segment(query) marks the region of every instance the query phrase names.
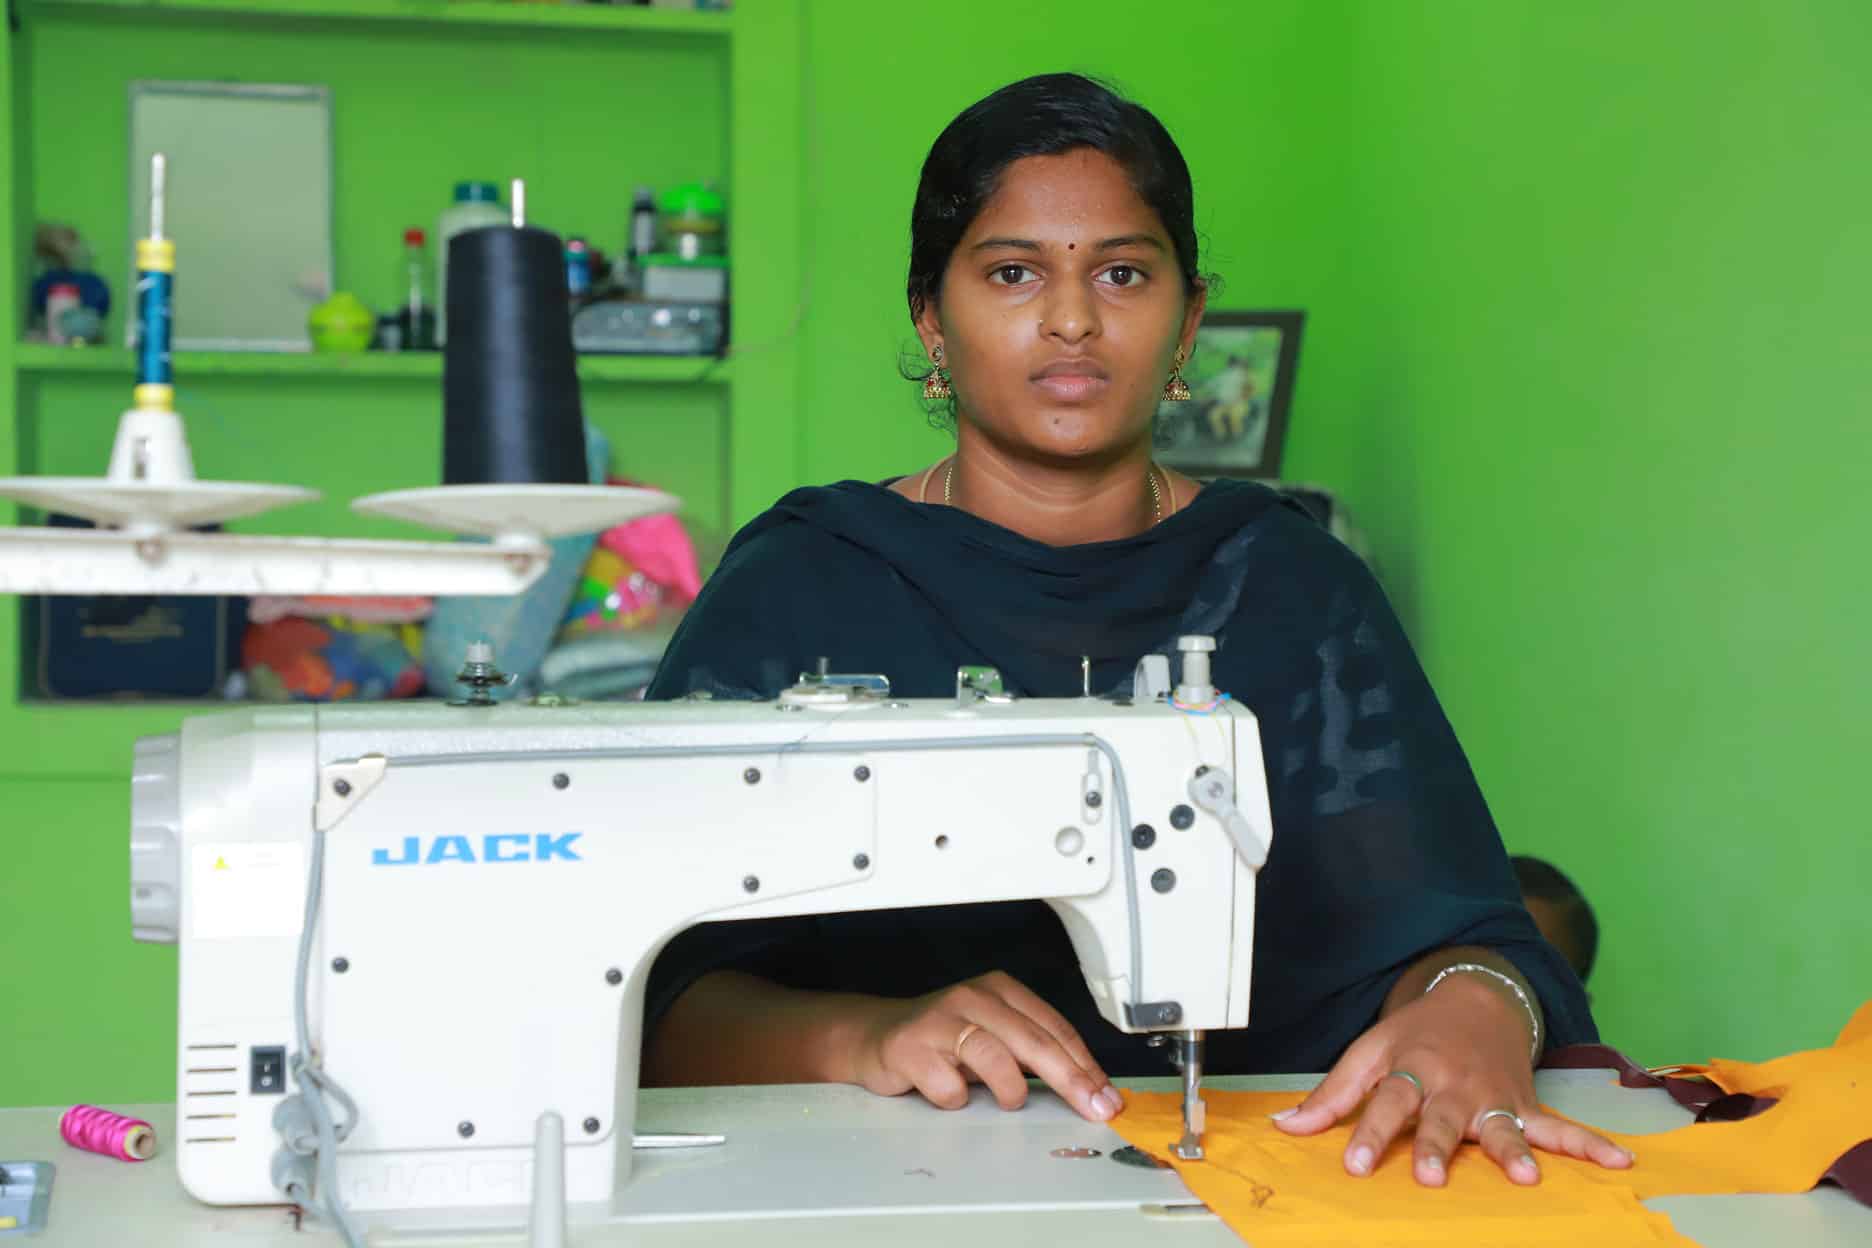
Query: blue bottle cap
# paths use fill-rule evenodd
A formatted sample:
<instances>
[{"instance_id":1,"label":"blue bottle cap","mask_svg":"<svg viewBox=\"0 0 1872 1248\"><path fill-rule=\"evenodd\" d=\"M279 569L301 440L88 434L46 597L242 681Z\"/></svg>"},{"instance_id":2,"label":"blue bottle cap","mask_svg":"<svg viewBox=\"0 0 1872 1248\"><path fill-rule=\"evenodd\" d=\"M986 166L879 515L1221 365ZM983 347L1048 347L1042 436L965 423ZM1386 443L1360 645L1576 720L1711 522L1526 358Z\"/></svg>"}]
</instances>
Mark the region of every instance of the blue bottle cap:
<instances>
[{"instance_id":1,"label":"blue bottle cap","mask_svg":"<svg viewBox=\"0 0 1872 1248\"><path fill-rule=\"evenodd\" d=\"M497 185L491 182L477 182L465 181L456 183L453 193L453 199L455 203L474 202L500 203Z\"/></svg>"}]
</instances>

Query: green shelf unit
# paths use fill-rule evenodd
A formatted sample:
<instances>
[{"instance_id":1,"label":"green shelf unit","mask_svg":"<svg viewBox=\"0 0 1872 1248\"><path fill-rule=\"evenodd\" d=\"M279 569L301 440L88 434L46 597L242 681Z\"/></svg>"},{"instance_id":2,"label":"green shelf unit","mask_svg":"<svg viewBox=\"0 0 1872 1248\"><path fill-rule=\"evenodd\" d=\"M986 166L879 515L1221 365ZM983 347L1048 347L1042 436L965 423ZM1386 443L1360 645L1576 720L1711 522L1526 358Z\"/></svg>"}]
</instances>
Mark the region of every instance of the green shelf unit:
<instances>
[{"instance_id":1,"label":"green shelf unit","mask_svg":"<svg viewBox=\"0 0 1872 1248\"><path fill-rule=\"evenodd\" d=\"M206 377L303 378L338 381L402 378L440 381L443 360L440 352L398 352L343 354L231 352L177 352L173 358L177 380L183 384ZM712 357L587 355L577 361L581 381L604 383L689 383L726 385L731 372L726 361ZM42 343L22 343L15 348L15 367L21 374L46 375L72 374L121 377L128 388L134 375L133 353L123 348L54 346Z\"/></svg>"},{"instance_id":2,"label":"green shelf unit","mask_svg":"<svg viewBox=\"0 0 1872 1248\"><path fill-rule=\"evenodd\" d=\"M28 0L25 12L65 15L77 10L99 19L169 22L209 21L258 25L315 22L366 25L439 25L452 28L485 27L521 33L530 30L570 30L597 34L641 33L727 40L733 29L732 12L701 12L620 5L515 3L510 0Z\"/></svg>"},{"instance_id":3,"label":"green shelf unit","mask_svg":"<svg viewBox=\"0 0 1872 1248\"><path fill-rule=\"evenodd\" d=\"M394 297L392 270L404 225L432 225L448 186L459 177L527 177L534 218L548 229L621 243L632 187L712 177L726 190L734 235L734 339L725 358L590 355L578 360L587 416L611 439L617 471L675 490L705 563L735 529L803 479L798 346L805 165L801 143L805 31L804 0L747 0L728 13L506 0L16 0L0 38L0 269L0 291L24 290L35 223L61 220L81 229L116 297L106 341L121 342L126 273L127 83L136 79L322 82L333 92L335 281L375 305ZM266 531L349 537L418 536L348 512L350 497L433 481L440 455L440 354L177 352L175 366L198 472L222 480L289 480L321 490L325 499L253 523ZM0 298L0 474L88 475L100 471L134 374L129 352L117 345L70 349L24 340L23 299ZM134 738L173 730L183 717L223 709L222 702L38 700L22 648L23 602L0 602L0 789L45 778L124 784ZM18 513L0 501L0 525Z\"/></svg>"}]
</instances>

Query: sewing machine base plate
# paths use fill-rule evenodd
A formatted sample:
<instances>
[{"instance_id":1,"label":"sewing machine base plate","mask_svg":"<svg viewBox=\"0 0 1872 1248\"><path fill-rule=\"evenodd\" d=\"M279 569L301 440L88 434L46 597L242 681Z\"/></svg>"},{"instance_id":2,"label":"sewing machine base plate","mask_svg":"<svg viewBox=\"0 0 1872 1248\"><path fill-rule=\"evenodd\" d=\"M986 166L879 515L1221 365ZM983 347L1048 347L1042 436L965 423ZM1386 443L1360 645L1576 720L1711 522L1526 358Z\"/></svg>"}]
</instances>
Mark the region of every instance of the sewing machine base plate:
<instances>
[{"instance_id":1,"label":"sewing machine base plate","mask_svg":"<svg viewBox=\"0 0 1872 1248\"><path fill-rule=\"evenodd\" d=\"M1124 1142L1107 1127L1082 1120L1051 1094L1038 1089L1019 1113L1006 1117L983 1088L976 1089L968 1107L937 1119L945 1130L931 1130L933 1110L915 1097L880 1099L855 1088L819 1087L805 1099L792 1087L739 1088L737 1120L724 1145L706 1148L638 1151L631 1180L608 1208L571 1206L568 1224L722 1222L773 1218L1049 1210L1107 1210L1198 1205L1172 1170L1140 1169L1113 1159ZM474 1212L373 1214L369 1224L378 1231L415 1236L466 1223L481 1231L518 1230L525 1224L523 1208ZM649 1091L640 1104L638 1131L716 1131L707 1117L711 1098L687 1089ZM1099 1155L1055 1157L1054 1150L1094 1151ZM976 1119L985 1130L966 1130Z\"/></svg>"}]
</instances>

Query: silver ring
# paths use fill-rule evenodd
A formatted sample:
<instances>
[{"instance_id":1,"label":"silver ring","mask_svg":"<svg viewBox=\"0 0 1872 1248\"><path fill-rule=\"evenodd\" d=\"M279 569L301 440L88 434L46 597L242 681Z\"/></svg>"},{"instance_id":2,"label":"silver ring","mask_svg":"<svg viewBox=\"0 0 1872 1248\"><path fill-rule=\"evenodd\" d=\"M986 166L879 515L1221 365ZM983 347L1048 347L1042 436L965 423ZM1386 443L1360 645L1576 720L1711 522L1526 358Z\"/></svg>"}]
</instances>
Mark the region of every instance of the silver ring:
<instances>
[{"instance_id":1,"label":"silver ring","mask_svg":"<svg viewBox=\"0 0 1872 1248\"><path fill-rule=\"evenodd\" d=\"M1479 1137L1487 1122L1495 1118L1504 1118L1511 1122L1517 1131L1525 1131L1525 1122L1519 1115L1508 1109L1496 1108L1485 1111L1478 1116L1475 1126L1475 1134Z\"/></svg>"},{"instance_id":2,"label":"silver ring","mask_svg":"<svg viewBox=\"0 0 1872 1248\"><path fill-rule=\"evenodd\" d=\"M1408 1081L1419 1093L1420 1098L1427 1098L1427 1091L1419 1078L1410 1072L1402 1069L1395 1069L1388 1072L1387 1077L1397 1077Z\"/></svg>"}]
</instances>

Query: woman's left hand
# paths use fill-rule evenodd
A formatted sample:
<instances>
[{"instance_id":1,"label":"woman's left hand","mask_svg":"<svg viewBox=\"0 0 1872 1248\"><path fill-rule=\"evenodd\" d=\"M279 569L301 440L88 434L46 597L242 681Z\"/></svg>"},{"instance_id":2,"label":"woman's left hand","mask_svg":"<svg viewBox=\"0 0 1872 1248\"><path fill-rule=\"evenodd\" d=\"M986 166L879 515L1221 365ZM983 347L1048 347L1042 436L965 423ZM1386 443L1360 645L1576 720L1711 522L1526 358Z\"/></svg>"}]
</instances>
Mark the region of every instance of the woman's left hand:
<instances>
[{"instance_id":1,"label":"woman's left hand","mask_svg":"<svg viewBox=\"0 0 1872 1248\"><path fill-rule=\"evenodd\" d=\"M1445 1184L1449 1159L1464 1140L1476 1141L1516 1184L1536 1184L1541 1176L1530 1147L1592 1161L1609 1169L1632 1166L1633 1155L1594 1131L1543 1112L1536 1101L1528 1052L1528 1028L1519 1007L1487 984L1461 974L1387 1015L1352 1045L1324 1080L1297 1108L1274 1116L1279 1129L1294 1135L1315 1135L1348 1117L1370 1096L1349 1143L1343 1164L1356 1177L1370 1174L1393 1142L1415 1117L1414 1175L1425 1186Z\"/></svg>"}]
</instances>

